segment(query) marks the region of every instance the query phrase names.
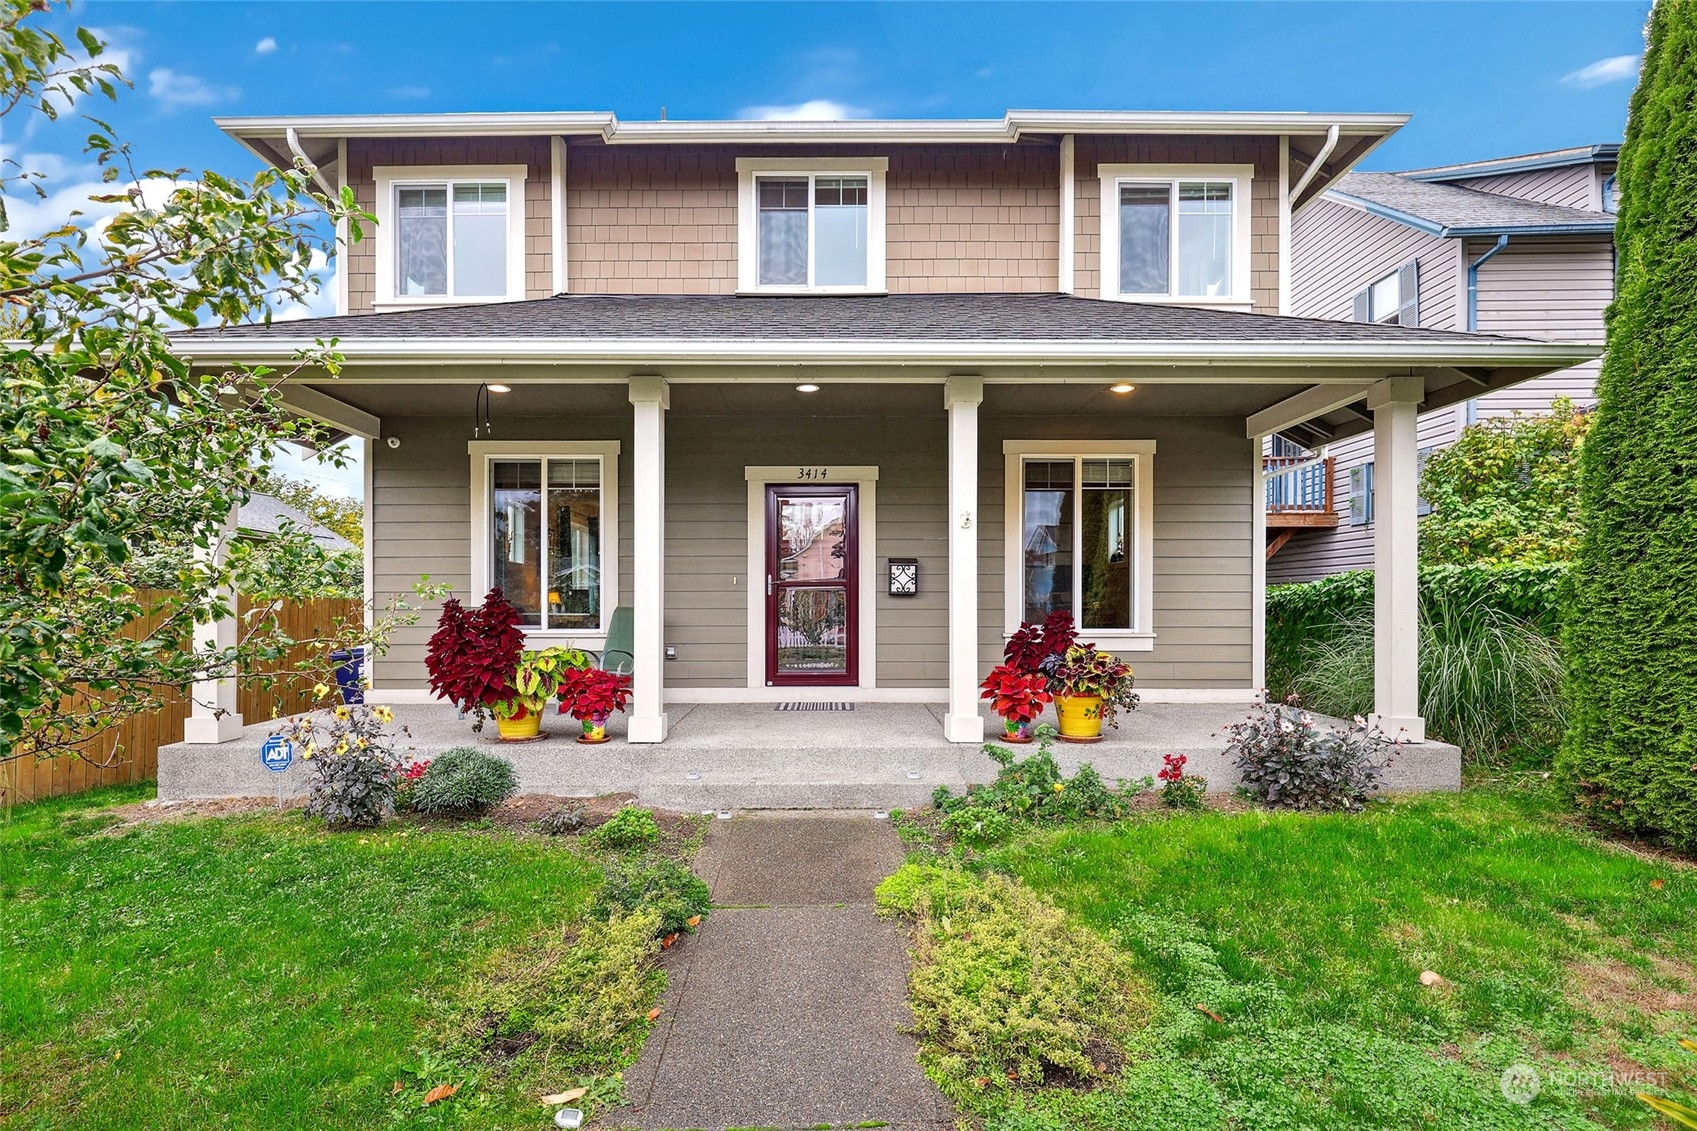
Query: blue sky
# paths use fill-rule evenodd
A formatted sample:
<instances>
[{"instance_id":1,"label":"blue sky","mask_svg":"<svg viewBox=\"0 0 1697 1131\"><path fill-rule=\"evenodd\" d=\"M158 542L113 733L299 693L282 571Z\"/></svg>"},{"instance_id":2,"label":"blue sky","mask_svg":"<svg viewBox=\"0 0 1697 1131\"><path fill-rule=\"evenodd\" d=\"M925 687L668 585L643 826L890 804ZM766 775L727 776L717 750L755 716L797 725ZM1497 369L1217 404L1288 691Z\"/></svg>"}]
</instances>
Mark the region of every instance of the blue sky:
<instances>
[{"instance_id":1,"label":"blue sky","mask_svg":"<svg viewBox=\"0 0 1697 1131\"><path fill-rule=\"evenodd\" d=\"M692 4L135 2L87 0L72 10L73 22L99 29L136 88L97 112L113 121L147 165L250 173L254 159L212 127L212 115L578 109L611 110L623 118L699 118L801 116L902 117L998 117L1006 108L1235 109L1410 112L1414 120L1364 166L1395 169L1620 139L1649 3L1111 3ZM73 120L52 127L12 128L0 142L6 156L53 174L46 205L12 200L13 223L24 231L64 209L90 175L78 152L83 129ZM349 476L289 467L330 483L350 484Z\"/></svg>"}]
</instances>

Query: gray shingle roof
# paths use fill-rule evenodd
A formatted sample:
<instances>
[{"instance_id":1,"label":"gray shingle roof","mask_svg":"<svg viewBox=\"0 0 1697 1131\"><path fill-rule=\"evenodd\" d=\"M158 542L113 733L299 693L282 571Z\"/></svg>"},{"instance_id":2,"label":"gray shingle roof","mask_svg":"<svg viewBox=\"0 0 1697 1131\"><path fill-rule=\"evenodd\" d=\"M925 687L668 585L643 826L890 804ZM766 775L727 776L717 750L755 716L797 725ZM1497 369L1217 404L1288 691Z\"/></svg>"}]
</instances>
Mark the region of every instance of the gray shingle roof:
<instances>
[{"instance_id":1,"label":"gray shingle roof","mask_svg":"<svg viewBox=\"0 0 1697 1131\"><path fill-rule=\"evenodd\" d=\"M772 296L570 295L516 302L396 311L193 331L181 336L189 348L231 340L336 338L349 343L367 339L445 340L469 339L817 341L1070 341L1274 343L1394 343L1479 342L1479 335L1434 330L1156 304L1126 303L1053 294L931 294L875 296Z\"/></svg>"},{"instance_id":2,"label":"gray shingle roof","mask_svg":"<svg viewBox=\"0 0 1697 1131\"><path fill-rule=\"evenodd\" d=\"M242 532L263 537L274 536L281 532L284 523L288 522L309 534L325 551L336 552L353 549L353 544L336 532L316 522L306 513L274 496L266 494L254 494L238 510L237 528Z\"/></svg>"},{"instance_id":3,"label":"gray shingle roof","mask_svg":"<svg viewBox=\"0 0 1697 1131\"><path fill-rule=\"evenodd\" d=\"M1533 201L1447 184L1418 180L1395 173L1356 173L1338 178L1327 191L1349 197L1420 220L1447 235L1482 234L1509 231L1558 230L1577 226L1602 231L1613 229L1614 215Z\"/></svg>"}]
</instances>

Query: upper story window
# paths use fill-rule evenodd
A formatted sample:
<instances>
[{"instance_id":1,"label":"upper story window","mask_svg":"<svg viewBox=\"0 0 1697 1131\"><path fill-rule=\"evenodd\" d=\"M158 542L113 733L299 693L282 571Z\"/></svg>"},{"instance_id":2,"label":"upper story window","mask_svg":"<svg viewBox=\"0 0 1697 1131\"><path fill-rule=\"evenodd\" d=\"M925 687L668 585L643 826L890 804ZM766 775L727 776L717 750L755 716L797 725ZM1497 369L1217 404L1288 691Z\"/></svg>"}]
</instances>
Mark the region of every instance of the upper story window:
<instances>
[{"instance_id":1,"label":"upper story window","mask_svg":"<svg viewBox=\"0 0 1697 1131\"><path fill-rule=\"evenodd\" d=\"M377 304L470 302L515 299L524 296L523 166L432 168L396 167L374 169L377 183Z\"/></svg>"},{"instance_id":2,"label":"upper story window","mask_svg":"<svg viewBox=\"0 0 1697 1131\"><path fill-rule=\"evenodd\" d=\"M1248 305L1250 300L1249 200L1253 169L1247 166L1200 166L1187 168L1104 164L1097 169L1102 183L1101 297L1129 300Z\"/></svg>"},{"instance_id":3,"label":"upper story window","mask_svg":"<svg viewBox=\"0 0 1697 1131\"><path fill-rule=\"evenodd\" d=\"M1353 321L1392 325L1419 326L1418 305L1418 261L1412 260L1395 271L1379 279L1356 293L1353 298Z\"/></svg>"},{"instance_id":4,"label":"upper story window","mask_svg":"<svg viewBox=\"0 0 1697 1131\"><path fill-rule=\"evenodd\" d=\"M739 158L739 291L794 292L878 292L884 290L884 178L888 160L867 158L802 160Z\"/></svg>"}]
</instances>

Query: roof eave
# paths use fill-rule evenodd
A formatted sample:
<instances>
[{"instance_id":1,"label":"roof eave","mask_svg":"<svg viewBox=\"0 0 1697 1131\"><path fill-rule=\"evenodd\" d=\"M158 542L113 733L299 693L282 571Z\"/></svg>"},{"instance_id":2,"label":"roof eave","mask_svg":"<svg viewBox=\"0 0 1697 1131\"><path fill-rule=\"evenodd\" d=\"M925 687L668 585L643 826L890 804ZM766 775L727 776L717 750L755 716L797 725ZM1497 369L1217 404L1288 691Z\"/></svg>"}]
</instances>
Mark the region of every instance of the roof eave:
<instances>
[{"instance_id":1,"label":"roof eave","mask_svg":"<svg viewBox=\"0 0 1697 1131\"><path fill-rule=\"evenodd\" d=\"M1586 147L1554 153L1509 158L1402 172L1398 174L1409 179L1432 182L1442 182L1613 161L1618 160L1620 143L1601 143Z\"/></svg>"},{"instance_id":2,"label":"roof eave","mask_svg":"<svg viewBox=\"0 0 1697 1131\"><path fill-rule=\"evenodd\" d=\"M1600 356L1601 347L1558 343L1481 339L1475 342L1131 342L1113 339L1005 340L893 339L849 342L787 339L565 339L461 338L425 342L415 338L343 340L335 348L349 363L459 365L560 363L641 365L937 363L1000 365L1302 365L1399 364L1437 366L1573 365ZM251 339L228 341L190 352L196 365L283 361L316 344L309 339Z\"/></svg>"},{"instance_id":3,"label":"roof eave","mask_svg":"<svg viewBox=\"0 0 1697 1131\"><path fill-rule=\"evenodd\" d=\"M1459 238L1477 236L1527 235L1613 234L1615 221L1584 221L1542 224L1474 225L1446 225L1342 190L1332 189L1325 194L1359 207L1371 214L1403 224L1431 235L1447 238Z\"/></svg>"}]
</instances>

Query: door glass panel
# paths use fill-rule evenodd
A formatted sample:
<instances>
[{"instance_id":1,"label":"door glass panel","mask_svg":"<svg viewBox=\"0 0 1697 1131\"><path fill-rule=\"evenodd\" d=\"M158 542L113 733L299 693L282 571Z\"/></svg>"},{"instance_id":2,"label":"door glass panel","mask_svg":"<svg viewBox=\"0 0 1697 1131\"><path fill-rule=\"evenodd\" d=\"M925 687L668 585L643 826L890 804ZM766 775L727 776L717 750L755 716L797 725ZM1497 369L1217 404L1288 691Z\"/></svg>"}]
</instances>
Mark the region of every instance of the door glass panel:
<instances>
[{"instance_id":1,"label":"door glass panel","mask_svg":"<svg viewBox=\"0 0 1697 1131\"><path fill-rule=\"evenodd\" d=\"M523 461L495 461L492 465L493 583L504 591L506 598L521 612L521 625L541 626L541 592L541 466L538 460Z\"/></svg>"},{"instance_id":2,"label":"door glass panel","mask_svg":"<svg viewBox=\"0 0 1697 1131\"><path fill-rule=\"evenodd\" d=\"M778 522L778 563L777 580L782 581L812 581L840 579L846 577L846 500L842 497L781 497L777 500Z\"/></svg>"},{"instance_id":3,"label":"door glass panel","mask_svg":"<svg viewBox=\"0 0 1697 1131\"><path fill-rule=\"evenodd\" d=\"M1083 556L1081 575L1082 613L1079 626L1088 629L1132 629L1131 598L1133 467L1131 459L1102 460L1084 460L1080 516Z\"/></svg>"},{"instance_id":4,"label":"door glass panel","mask_svg":"<svg viewBox=\"0 0 1697 1131\"><path fill-rule=\"evenodd\" d=\"M548 610L549 628L596 629L601 624L600 465L596 459L564 459L548 461L548 527L550 540Z\"/></svg>"},{"instance_id":5,"label":"door glass panel","mask_svg":"<svg viewBox=\"0 0 1697 1131\"><path fill-rule=\"evenodd\" d=\"M833 585L783 589L778 593L777 670L780 675L838 675L847 673L848 638L847 589Z\"/></svg>"},{"instance_id":6,"label":"door glass panel","mask_svg":"<svg viewBox=\"0 0 1697 1131\"><path fill-rule=\"evenodd\" d=\"M1042 622L1051 611L1072 610L1073 526L1073 505L1074 461L1027 460L1024 466L1023 509L1024 591L1024 621Z\"/></svg>"}]
</instances>

